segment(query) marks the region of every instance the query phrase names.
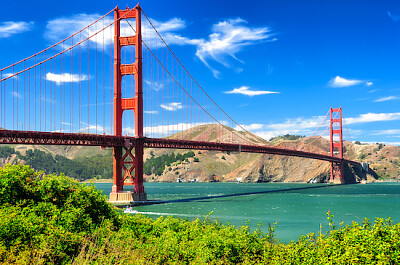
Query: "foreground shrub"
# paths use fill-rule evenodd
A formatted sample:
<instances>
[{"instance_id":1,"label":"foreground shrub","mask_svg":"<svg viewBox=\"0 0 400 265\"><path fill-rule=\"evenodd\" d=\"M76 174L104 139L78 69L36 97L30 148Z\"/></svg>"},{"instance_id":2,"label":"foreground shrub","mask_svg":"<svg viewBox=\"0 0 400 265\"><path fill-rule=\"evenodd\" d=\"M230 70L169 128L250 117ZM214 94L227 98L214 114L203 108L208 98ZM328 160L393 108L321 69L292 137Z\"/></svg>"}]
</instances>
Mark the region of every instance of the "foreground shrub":
<instances>
[{"instance_id":1,"label":"foreground shrub","mask_svg":"<svg viewBox=\"0 0 400 265\"><path fill-rule=\"evenodd\" d=\"M119 214L107 203L106 198L92 187L80 184L64 176L43 176L26 166L7 166L0 170L0 263L39 264L233 264L400 264L400 224L393 223L390 218L386 220L378 218L372 225L367 219L361 224L354 222L350 225L335 227L333 216L328 212L328 222L331 229L325 234L301 236L298 241L282 244L274 240L274 226L270 226L267 234L258 229L251 231L248 226L236 228L207 218L203 220L196 219L191 221L169 217L154 220L138 214L133 216Z\"/></svg>"},{"instance_id":2,"label":"foreground shrub","mask_svg":"<svg viewBox=\"0 0 400 265\"><path fill-rule=\"evenodd\" d=\"M32 255L41 255L41 259L51 262L59 262L67 260L79 253L82 240L106 222L111 223L113 228L118 226L118 219L117 214L107 202L107 197L103 195L93 187L80 184L72 179L62 175L58 176L53 175L43 176L40 172L36 172L28 166L16 165L6 165L0 172L0 261L8 260L10 262L21 260L21 256L28 252ZM15 255L15 260L9 258Z\"/></svg>"}]
</instances>

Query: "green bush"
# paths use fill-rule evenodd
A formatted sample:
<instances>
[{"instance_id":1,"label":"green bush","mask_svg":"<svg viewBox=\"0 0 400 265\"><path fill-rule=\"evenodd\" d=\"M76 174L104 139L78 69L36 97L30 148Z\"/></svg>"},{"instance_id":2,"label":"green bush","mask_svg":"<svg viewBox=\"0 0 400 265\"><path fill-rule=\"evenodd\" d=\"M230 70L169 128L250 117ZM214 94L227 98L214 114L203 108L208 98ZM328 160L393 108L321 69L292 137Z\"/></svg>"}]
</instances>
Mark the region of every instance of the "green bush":
<instances>
[{"instance_id":1,"label":"green bush","mask_svg":"<svg viewBox=\"0 0 400 265\"><path fill-rule=\"evenodd\" d=\"M144 174L149 175L153 174L153 173L158 176L162 175L166 165L169 169L171 167L169 166L177 161L176 165L180 164L183 160L188 162L188 158L196 156L195 155L193 151L190 151L182 155L178 152L176 156L175 153L169 154L171 155L165 154L158 157L152 156L145 161L143 169L144 170Z\"/></svg>"},{"instance_id":2,"label":"green bush","mask_svg":"<svg viewBox=\"0 0 400 265\"><path fill-rule=\"evenodd\" d=\"M330 230L325 234L309 234L301 237L298 241L285 244L280 243L274 239L274 225L270 225L266 234L259 228L252 232L248 226L237 227L222 224L207 217L203 220L188 220L169 217L153 220L138 214L132 216L119 214L106 202L106 197L101 195L94 187L83 185L64 176L44 176L25 165L0 167L0 263L39 264L238 264L400 264L400 224L394 224L390 218L386 220L379 218L372 224L366 219L361 225L355 222L345 226L341 224L337 227L333 220L334 216L328 211L327 217Z\"/></svg>"},{"instance_id":3,"label":"green bush","mask_svg":"<svg viewBox=\"0 0 400 265\"><path fill-rule=\"evenodd\" d=\"M64 175L59 176L53 175L45 176L39 172L36 172L28 166L16 165L7 165L0 169L0 221L0 262L4 261L13 262L22 258L25 252L40 254L46 262L57 263L68 260L79 253L82 240L105 223L115 227L119 226L119 220L117 214L107 202L107 197L103 195L92 186L83 185ZM11 257L6 255L10 252L12 253Z\"/></svg>"}]
</instances>

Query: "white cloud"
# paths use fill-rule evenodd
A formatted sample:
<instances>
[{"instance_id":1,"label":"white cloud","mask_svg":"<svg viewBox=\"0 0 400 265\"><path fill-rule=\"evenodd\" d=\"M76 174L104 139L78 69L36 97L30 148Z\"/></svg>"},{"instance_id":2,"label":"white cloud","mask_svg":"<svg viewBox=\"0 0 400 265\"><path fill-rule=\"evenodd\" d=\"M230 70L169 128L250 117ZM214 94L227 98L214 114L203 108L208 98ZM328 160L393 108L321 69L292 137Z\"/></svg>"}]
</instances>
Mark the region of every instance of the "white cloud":
<instances>
[{"instance_id":1,"label":"white cloud","mask_svg":"<svg viewBox=\"0 0 400 265\"><path fill-rule=\"evenodd\" d=\"M252 132L257 135L267 140L273 137L287 134L310 135L316 129L321 122L325 116L316 116L309 118L305 118L287 119L284 123L264 124L260 124L240 125L247 130ZM328 121L325 121L321 126L318 131L315 135L323 133L325 129L328 125ZM325 131L324 135L330 132L329 131ZM238 127L234 128L238 130Z\"/></svg>"},{"instance_id":2,"label":"white cloud","mask_svg":"<svg viewBox=\"0 0 400 265\"><path fill-rule=\"evenodd\" d=\"M160 105L161 107L162 108L169 111L175 111L179 109L182 109L183 108L182 103L178 102L173 102L166 104L162 104Z\"/></svg>"},{"instance_id":3,"label":"white cloud","mask_svg":"<svg viewBox=\"0 0 400 265\"><path fill-rule=\"evenodd\" d=\"M353 86L359 84L363 82L362 80L358 80L352 79L354 80L348 79L346 79L339 76L334 77L329 83L331 87L344 87Z\"/></svg>"},{"instance_id":4,"label":"white cloud","mask_svg":"<svg viewBox=\"0 0 400 265\"><path fill-rule=\"evenodd\" d=\"M22 96L18 93L15 91L13 91L12 94L13 96L18 98L22 98Z\"/></svg>"},{"instance_id":5,"label":"white cloud","mask_svg":"<svg viewBox=\"0 0 400 265\"><path fill-rule=\"evenodd\" d=\"M322 135L324 137L329 137L329 129L326 128L329 126L329 118L323 123L315 133L314 132L320 124L324 117L325 116L315 116L310 118L302 118L288 119L284 122L280 123L264 124L259 124L241 125L242 127L267 140L273 137L288 134L293 134L310 136L311 134L316 135ZM387 121L400 120L400 113L368 113L366 114L362 114L357 117L347 118L343 120L346 125L372 122ZM373 132L371 135L386 135L395 136L400 134L400 130L396 129L384 130ZM365 135L365 132L349 128L348 130L352 136L359 135ZM347 137L346 132L343 137ZM238 127L234 128L238 130Z\"/></svg>"},{"instance_id":6,"label":"white cloud","mask_svg":"<svg viewBox=\"0 0 400 265\"><path fill-rule=\"evenodd\" d=\"M353 118L346 118L345 121L347 125L351 124L362 123L385 121L400 120L400 112L396 113L373 113L361 114L357 117Z\"/></svg>"},{"instance_id":7,"label":"white cloud","mask_svg":"<svg viewBox=\"0 0 400 265\"><path fill-rule=\"evenodd\" d=\"M155 115L159 113L158 111L144 111L145 114L154 114Z\"/></svg>"},{"instance_id":8,"label":"white cloud","mask_svg":"<svg viewBox=\"0 0 400 265\"><path fill-rule=\"evenodd\" d=\"M322 116L317 116L315 117L310 118L304 119L306 118L287 119L286 122L282 123L278 123L266 125L266 128L274 130L283 131L287 131L287 130L291 131L295 131L307 129L316 128L320 123L324 117ZM328 124L327 120L325 124Z\"/></svg>"},{"instance_id":9,"label":"white cloud","mask_svg":"<svg viewBox=\"0 0 400 265\"><path fill-rule=\"evenodd\" d=\"M331 79L328 84L329 84L330 87L346 87L358 85L363 83L365 85L369 87L373 85L373 82L369 81L353 79L347 79L339 76L335 76L337 77Z\"/></svg>"},{"instance_id":10,"label":"white cloud","mask_svg":"<svg viewBox=\"0 0 400 265\"><path fill-rule=\"evenodd\" d=\"M44 34L45 38L51 41L55 42L65 38L75 33L84 28L98 19L102 16L98 14L78 14L67 17L58 18L48 21L46 27L46 31ZM103 26L107 26L109 24L114 20L109 17L104 18L87 29L78 34L74 38L74 44L92 35L103 28ZM106 29L89 40L96 43L100 44L104 43L107 44L112 44L114 36L114 28L115 27L111 26ZM126 31L121 29L121 34Z\"/></svg>"},{"instance_id":11,"label":"white cloud","mask_svg":"<svg viewBox=\"0 0 400 265\"><path fill-rule=\"evenodd\" d=\"M400 99L400 97L396 96L388 96L386 97L382 97L378 99L374 100L374 102L381 102L393 100L397 100Z\"/></svg>"},{"instance_id":12,"label":"white cloud","mask_svg":"<svg viewBox=\"0 0 400 265\"><path fill-rule=\"evenodd\" d=\"M34 22L22 22L24 21L18 22L9 21L7 22L1 22L0 25L0 38L6 38L11 36L12 35L28 31L33 27Z\"/></svg>"},{"instance_id":13,"label":"white cloud","mask_svg":"<svg viewBox=\"0 0 400 265\"><path fill-rule=\"evenodd\" d=\"M161 83L156 81L152 81L144 80L145 85L150 88L156 91L159 91L163 89L164 87L165 86Z\"/></svg>"},{"instance_id":14,"label":"white cloud","mask_svg":"<svg viewBox=\"0 0 400 265\"><path fill-rule=\"evenodd\" d=\"M252 96L268 94L276 94L280 92L267 91L263 90L249 90L250 87L246 86L242 86L239 88L234 88L233 90L224 92L224 93L229 94L242 94L248 96Z\"/></svg>"},{"instance_id":15,"label":"white cloud","mask_svg":"<svg viewBox=\"0 0 400 265\"><path fill-rule=\"evenodd\" d=\"M380 90L378 89L373 89L367 92L368 93L374 93Z\"/></svg>"},{"instance_id":16,"label":"white cloud","mask_svg":"<svg viewBox=\"0 0 400 265\"><path fill-rule=\"evenodd\" d=\"M284 130L282 131L262 131L252 132L256 135L266 140L268 140L272 138L273 137L275 137L287 134L295 134L299 132L290 131L288 130Z\"/></svg>"},{"instance_id":17,"label":"white cloud","mask_svg":"<svg viewBox=\"0 0 400 265\"><path fill-rule=\"evenodd\" d=\"M12 73L5 73L3 74L2 75L2 79L10 77L13 79L18 79L18 75L16 75Z\"/></svg>"},{"instance_id":18,"label":"white cloud","mask_svg":"<svg viewBox=\"0 0 400 265\"><path fill-rule=\"evenodd\" d=\"M243 47L256 44L267 40L272 41L276 40L270 32L269 27L247 27L247 21L239 18L234 19L230 19L217 23L212 26L212 32L209 36L209 40L205 40L199 41L196 53L196 55L213 73L216 78L220 73L209 64L209 60L212 59L226 67L230 67L228 60L229 57L241 62L236 56L236 55Z\"/></svg>"},{"instance_id":19,"label":"white cloud","mask_svg":"<svg viewBox=\"0 0 400 265\"><path fill-rule=\"evenodd\" d=\"M46 75L46 80L55 82L58 84L64 83L75 82L84 81L88 79L87 75L82 75L65 73L61 74L56 74L49 72Z\"/></svg>"},{"instance_id":20,"label":"white cloud","mask_svg":"<svg viewBox=\"0 0 400 265\"><path fill-rule=\"evenodd\" d=\"M381 143L386 145L399 146L400 146L400 142L392 142L382 141L366 142L362 141L362 143L371 144Z\"/></svg>"},{"instance_id":21,"label":"white cloud","mask_svg":"<svg viewBox=\"0 0 400 265\"><path fill-rule=\"evenodd\" d=\"M391 135L395 136L400 135L400 130L398 129L389 129L387 130L380 130L373 133L370 135Z\"/></svg>"},{"instance_id":22,"label":"white cloud","mask_svg":"<svg viewBox=\"0 0 400 265\"><path fill-rule=\"evenodd\" d=\"M179 18L172 18L166 21L159 21L154 19L150 19L157 30L169 45L192 45L197 46L196 55L213 73L217 78L219 71L214 69L209 63L211 59L226 67L230 67L229 62L229 58L242 62L235 55L246 46L253 45L265 41L275 41L268 27L250 27L246 25L247 21L239 18L222 21L213 25L211 33L208 40L202 39L192 39L179 35L177 32L186 28L186 22ZM65 17L56 18L47 22L45 38L54 42L67 37L91 24L101 16L98 14L87 14L83 13ZM142 37L146 45L153 49L156 48L165 47L147 20L142 20ZM112 16L107 16L80 33L74 39L74 44L92 35L100 30L105 26L113 22ZM89 40L101 45L109 45L113 43L114 33L114 27L110 26ZM121 36L131 36L135 34L130 25L125 20L121 20ZM72 43L70 39L69 43L65 43L63 48L71 46ZM134 22L129 23L135 28Z\"/></svg>"},{"instance_id":23,"label":"white cloud","mask_svg":"<svg viewBox=\"0 0 400 265\"><path fill-rule=\"evenodd\" d=\"M172 133L175 133L180 132L184 130L187 130L194 127L207 124L208 123L179 123L177 124L164 125L152 126L144 127L143 129L145 135L153 137L159 137L168 136ZM129 134L131 135L135 133L135 129L130 127L125 127L127 128L123 128L123 134Z\"/></svg>"},{"instance_id":24,"label":"white cloud","mask_svg":"<svg viewBox=\"0 0 400 265\"><path fill-rule=\"evenodd\" d=\"M254 130L258 130L263 128L264 125L262 124L251 124L249 125L242 125L238 126L238 124L235 128L235 130L240 131L242 131L244 129L248 131Z\"/></svg>"},{"instance_id":25,"label":"white cloud","mask_svg":"<svg viewBox=\"0 0 400 265\"><path fill-rule=\"evenodd\" d=\"M166 42L167 44L172 45L196 45L200 44L203 40L199 39L190 39L177 34L175 32L182 30L186 27L186 22L179 18L173 18L163 22L150 18L151 22ZM143 41L149 46L154 48L157 44L163 46L157 34L147 20L143 20L142 29Z\"/></svg>"},{"instance_id":26,"label":"white cloud","mask_svg":"<svg viewBox=\"0 0 400 265\"><path fill-rule=\"evenodd\" d=\"M84 28L102 16L99 14L87 14L83 13L65 17L56 18L47 22L46 31L44 35L46 39L50 40L54 42L67 37ZM184 45L188 44L195 45L199 43L199 41L186 38L176 34L174 32L184 29L186 26L185 22L179 18L173 18L166 21L159 21L152 19L151 20L157 30L168 44ZM78 34L74 39L74 44L94 34L99 31L99 33L91 38L90 41L101 45L103 44L108 45L113 44L114 36L114 26L112 25L102 31L99 30L114 22L112 17L108 16L95 23L87 29ZM161 47L161 40L158 39L158 43L156 42L157 34L148 23L147 20L142 20L142 37L144 42L151 48ZM121 20L120 27L120 32L121 36L131 36L135 35L135 21L130 20L128 25L127 20Z\"/></svg>"},{"instance_id":27,"label":"white cloud","mask_svg":"<svg viewBox=\"0 0 400 265\"><path fill-rule=\"evenodd\" d=\"M104 133L109 134L110 131L109 128L106 128L100 125L96 125L90 124L87 123L82 121L82 125L85 125L85 127L81 127L78 131L79 132L83 132L96 133L96 130L98 134L101 133L106 132Z\"/></svg>"}]
</instances>

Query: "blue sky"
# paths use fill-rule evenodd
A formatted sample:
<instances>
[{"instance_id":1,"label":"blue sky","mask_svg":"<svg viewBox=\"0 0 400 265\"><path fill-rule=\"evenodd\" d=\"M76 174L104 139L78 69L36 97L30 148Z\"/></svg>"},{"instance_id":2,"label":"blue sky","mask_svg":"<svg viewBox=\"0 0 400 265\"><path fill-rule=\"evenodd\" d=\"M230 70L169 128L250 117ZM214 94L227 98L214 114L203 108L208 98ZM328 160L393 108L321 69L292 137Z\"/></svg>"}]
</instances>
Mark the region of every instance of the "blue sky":
<instances>
[{"instance_id":1,"label":"blue sky","mask_svg":"<svg viewBox=\"0 0 400 265\"><path fill-rule=\"evenodd\" d=\"M215 101L238 122L251 131L267 139L271 137L288 133L307 135L313 131L330 107L342 107L347 126L353 141L400 144L400 1L174 1L167 1L144 1L140 3L144 11L161 27L166 28L162 32L181 61ZM50 23L62 18L73 18L77 20L104 14L117 5L121 8L136 6L136 2L108 1L5 1L0 11L0 68L4 67L46 48L64 35Z\"/></svg>"}]
</instances>

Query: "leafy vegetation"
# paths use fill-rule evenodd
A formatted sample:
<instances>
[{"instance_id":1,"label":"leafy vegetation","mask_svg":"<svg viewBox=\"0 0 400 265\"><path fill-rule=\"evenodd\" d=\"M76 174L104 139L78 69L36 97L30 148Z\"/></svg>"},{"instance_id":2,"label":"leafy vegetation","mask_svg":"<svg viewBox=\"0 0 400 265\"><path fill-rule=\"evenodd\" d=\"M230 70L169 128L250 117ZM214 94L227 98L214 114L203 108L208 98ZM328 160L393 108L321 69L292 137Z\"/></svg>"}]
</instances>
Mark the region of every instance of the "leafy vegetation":
<instances>
[{"instance_id":1,"label":"leafy vegetation","mask_svg":"<svg viewBox=\"0 0 400 265\"><path fill-rule=\"evenodd\" d=\"M41 150L35 149L26 151L24 156L10 147L0 147L0 158L5 158L9 157L13 154L17 154L19 158L36 170L41 170L48 174L59 174L64 173L69 176L81 180L90 179L94 178L101 179L108 179L112 177L112 157L110 154L106 155L98 155L90 157L79 157L71 160L63 156L58 155L54 156ZM144 162L144 173L148 175L154 173L159 176L163 173L165 166L170 167L170 165L177 162L180 163L183 161L189 162L188 158L194 157L195 153L191 150L183 155L179 153L166 154L159 157L155 157L154 152L150 152L151 157Z\"/></svg>"},{"instance_id":2,"label":"leafy vegetation","mask_svg":"<svg viewBox=\"0 0 400 265\"><path fill-rule=\"evenodd\" d=\"M118 215L107 202L107 197L103 195L93 187L82 185L68 177L55 175L43 176L40 172L36 172L28 166L15 165L13 166L7 165L0 169L0 224L0 262L25 264L35 256L39 257L43 263L63 263L79 253L83 240L88 236L99 229L118 227L119 223Z\"/></svg>"},{"instance_id":3,"label":"leafy vegetation","mask_svg":"<svg viewBox=\"0 0 400 265\"><path fill-rule=\"evenodd\" d=\"M378 218L372 225L366 218L362 224L354 222L350 225L336 227L332 213L328 212L327 217L330 230L325 234L301 236L298 241L285 244L279 243L274 236L275 225L270 225L264 233L260 228L251 232L248 226L237 227L222 224L209 218L189 220L169 217L154 220L137 214L132 216L119 214L106 202L106 197L102 195L93 187L80 184L64 176L44 176L25 166L16 165L0 168L0 254L0 263L67 264L264 264L400 264L400 224L394 224L390 218L386 220Z\"/></svg>"},{"instance_id":4,"label":"leafy vegetation","mask_svg":"<svg viewBox=\"0 0 400 265\"><path fill-rule=\"evenodd\" d=\"M156 176L160 176L164 171L165 167L170 167L173 163L177 162L181 163L181 162L186 160L191 157L195 157L195 153L192 151L190 151L182 155L183 154L177 153L175 156L175 153L169 154L171 155L166 154L156 157L153 155L145 161L143 171L144 169L144 174L148 175L155 174Z\"/></svg>"},{"instance_id":5,"label":"leafy vegetation","mask_svg":"<svg viewBox=\"0 0 400 265\"><path fill-rule=\"evenodd\" d=\"M7 158L11 156L12 154L16 154L18 152L15 152L14 148L13 148L6 146L0 146L0 158Z\"/></svg>"},{"instance_id":6,"label":"leafy vegetation","mask_svg":"<svg viewBox=\"0 0 400 265\"><path fill-rule=\"evenodd\" d=\"M286 140L296 140L302 138L306 137L305 136L299 135L294 135L286 134L286 135L269 138L271 139L268 141L281 140L279 139Z\"/></svg>"},{"instance_id":7,"label":"leafy vegetation","mask_svg":"<svg viewBox=\"0 0 400 265\"><path fill-rule=\"evenodd\" d=\"M90 158L79 158L72 160L60 155L53 156L40 150L35 149L33 150L27 150L25 155L19 155L19 158L23 160L32 167L38 170L43 170L47 174L59 174L64 173L69 176L78 179L89 179L94 177L103 178L111 178L112 174L112 156L102 156L98 155Z\"/></svg>"}]
</instances>

